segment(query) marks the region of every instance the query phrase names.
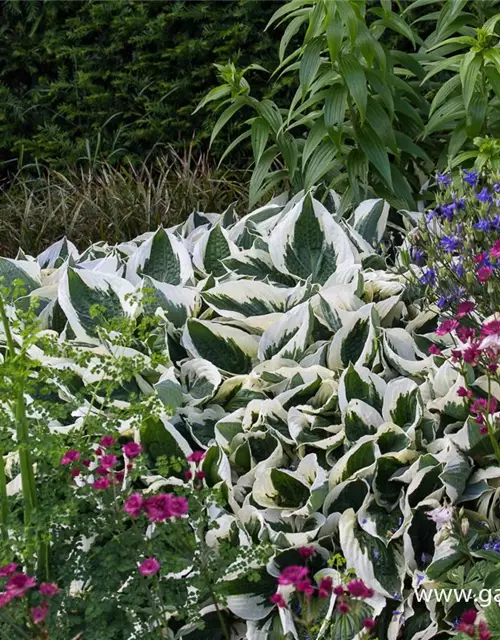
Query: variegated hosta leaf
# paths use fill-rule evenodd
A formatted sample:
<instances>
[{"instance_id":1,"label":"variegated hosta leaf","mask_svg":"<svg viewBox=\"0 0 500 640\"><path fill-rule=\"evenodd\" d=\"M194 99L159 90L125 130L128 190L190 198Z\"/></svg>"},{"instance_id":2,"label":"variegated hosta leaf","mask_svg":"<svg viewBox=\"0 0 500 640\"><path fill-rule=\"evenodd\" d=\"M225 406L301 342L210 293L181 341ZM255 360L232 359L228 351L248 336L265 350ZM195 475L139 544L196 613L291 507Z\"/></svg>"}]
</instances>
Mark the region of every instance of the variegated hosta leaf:
<instances>
[{"instance_id":1,"label":"variegated hosta leaf","mask_svg":"<svg viewBox=\"0 0 500 640\"><path fill-rule=\"evenodd\" d=\"M9 297L13 297L15 288L19 289L19 293L25 295L41 287L41 277L40 268L37 263L26 260L17 260L0 257L0 286L10 289Z\"/></svg>"},{"instance_id":2,"label":"variegated hosta leaf","mask_svg":"<svg viewBox=\"0 0 500 640\"><path fill-rule=\"evenodd\" d=\"M258 355L261 361L268 360L272 358L286 358L298 362L304 354L311 341L314 318L309 303L302 303L287 313L268 329L263 334L260 340Z\"/></svg>"},{"instance_id":3,"label":"variegated hosta leaf","mask_svg":"<svg viewBox=\"0 0 500 640\"><path fill-rule=\"evenodd\" d=\"M191 281L193 276L191 261L187 250L179 238L160 227L153 235L139 246L129 259L127 266L127 277L133 284L137 284L143 276L148 276L155 281L176 285L185 284Z\"/></svg>"},{"instance_id":4,"label":"variegated hosta leaf","mask_svg":"<svg viewBox=\"0 0 500 640\"><path fill-rule=\"evenodd\" d=\"M68 267L63 274L59 284L58 301L75 336L84 341L95 341L99 328L105 321L127 316L132 316L135 312L135 305L129 297L134 293L134 286L126 280L109 275Z\"/></svg>"},{"instance_id":5,"label":"variegated hosta leaf","mask_svg":"<svg viewBox=\"0 0 500 640\"><path fill-rule=\"evenodd\" d=\"M261 281L265 279L275 283L289 286L293 286L296 282L294 278L278 271L274 266L268 252L262 249L255 247L242 251L231 257L224 259L223 263L227 269L234 277L239 278L253 279Z\"/></svg>"},{"instance_id":6,"label":"variegated hosta leaf","mask_svg":"<svg viewBox=\"0 0 500 640\"><path fill-rule=\"evenodd\" d=\"M379 411L382 409L382 402L386 389L386 382L379 376L371 372L368 368L357 365L349 364L342 374L339 381L339 407L342 412L346 410L348 403L353 399L358 399L362 400Z\"/></svg>"},{"instance_id":7,"label":"variegated hosta leaf","mask_svg":"<svg viewBox=\"0 0 500 640\"><path fill-rule=\"evenodd\" d=\"M208 321L194 320L188 320L183 334L182 343L192 357L204 358L222 370L237 374L248 373L252 367L252 362L257 355L258 343L254 337L238 329Z\"/></svg>"},{"instance_id":8,"label":"variegated hosta leaf","mask_svg":"<svg viewBox=\"0 0 500 640\"><path fill-rule=\"evenodd\" d=\"M346 234L334 220L324 206L309 195L307 195L282 217L272 232L269 241L269 252L276 268L283 273L297 276L302 279L312 277L312 281L324 284L333 273L354 263L355 257Z\"/></svg>"},{"instance_id":9,"label":"variegated hosta leaf","mask_svg":"<svg viewBox=\"0 0 500 640\"><path fill-rule=\"evenodd\" d=\"M418 350L413 339L408 332L400 328L384 329L383 341L384 355L390 366L403 376L408 376L422 378L434 367L434 361L432 356L427 357Z\"/></svg>"},{"instance_id":10,"label":"variegated hosta leaf","mask_svg":"<svg viewBox=\"0 0 500 640\"><path fill-rule=\"evenodd\" d=\"M389 209L389 204L381 199L372 199L361 202L354 211L351 223L354 230L362 236L373 247L378 248L385 232L388 219Z\"/></svg>"},{"instance_id":11,"label":"variegated hosta leaf","mask_svg":"<svg viewBox=\"0 0 500 640\"><path fill-rule=\"evenodd\" d=\"M196 242L193 254L193 263L200 271L206 274L211 274L215 277L220 277L227 273L223 260L231 256L237 254L237 248L230 239L228 233L220 224L216 224L212 229L206 230Z\"/></svg>"},{"instance_id":12,"label":"variegated hosta leaf","mask_svg":"<svg viewBox=\"0 0 500 640\"><path fill-rule=\"evenodd\" d=\"M245 319L250 316L256 316L285 311L288 295L288 290L256 281L234 281L221 284L202 293L203 300L220 315L224 317Z\"/></svg>"},{"instance_id":13,"label":"variegated hosta leaf","mask_svg":"<svg viewBox=\"0 0 500 640\"><path fill-rule=\"evenodd\" d=\"M166 319L177 329L181 329L185 324L187 319L196 315L201 305L199 293L195 290L187 287L177 286L155 280L149 276L145 276L141 285L141 290L143 294L142 304L148 314L154 315L155 310L159 307L164 310Z\"/></svg>"},{"instance_id":14,"label":"variegated hosta leaf","mask_svg":"<svg viewBox=\"0 0 500 640\"><path fill-rule=\"evenodd\" d=\"M345 435L348 441L354 443L362 437L366 435L373 435L384 420L377 410L362 400L354 398L348 403L345 409L343 417L344 423Z\"/></svg>"},{"instance_id":15,"label":"variegated hosta leaf","mask_svg":"<svg viewBox=\"0 0 500 640\"><path fill-rule=\"evenodd\" d=\"M350 318L346 322L334 335L328 354L328 366L332 369L343 369L350 364L368 366L372 363L378 348L377 330L379 319L373 305L366 305Z\"/></svg>"},{"instance_id":16,"label":"variegated hosta leaf","mask_svg":"<svg viewBox=\"0 0 500 640\"><path fill-rule=\"evenodd\" d=\"M369 535L359 526L353 509L348 509L342 514L339 524L340 541L348 566L354 569L358 577L377 592L389 598L401 597L403 586L403 580L405 572L405 563L402 544L397 540L385 544L379 539Z\"/></svg>"},{"instance_id":17,"label":"variegated hosta leaf","mask_svg":"<svg viewBox=\"0 0 500 640\"><path fill-rule=\"evenodd\" d=\"M410 437L415 437L415 430L423 416L423 405L419 389L415 382L406 378L398 378L392 380L388 383L384 397L382 415L385 421L394 423L409 433Z\"/></svg>"},{"instance_id":18,"label":"variegated hosta leaf","mask_svg":"<svg viewBox=\"0 0 500 640\"><path fill-rule=\"evenodd\" d=\"M79 258L79 254L74 244L65 237L54 243L38 256L37 261L41 269L53 269L61 266L70 258L76 260Z\"/></svg>"}]
</instances>

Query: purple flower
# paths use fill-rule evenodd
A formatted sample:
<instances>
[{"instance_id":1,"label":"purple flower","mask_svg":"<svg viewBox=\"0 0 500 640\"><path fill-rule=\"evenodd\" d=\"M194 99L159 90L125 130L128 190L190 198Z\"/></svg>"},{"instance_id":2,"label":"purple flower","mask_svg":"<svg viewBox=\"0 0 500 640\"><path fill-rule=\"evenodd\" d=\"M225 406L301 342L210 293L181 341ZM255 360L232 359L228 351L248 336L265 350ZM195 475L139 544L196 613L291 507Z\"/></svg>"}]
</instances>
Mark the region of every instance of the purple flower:
<instances>
[{"instance_id":1,"label":"purple flower","mask_svg":"<svg viewBox=\"0 0 500 640\"><path fill-rule=\"evenodd\" d=\"M460 210L464 208L465 206L465 196L464 198L463 196L454 201L454 205L455 204L457 210Z\"/></svg>"},{"instance_id":2,"label":"purple flower","mask_svg":"<svg viewBox=\"0 0 500 640\"><path fill-rule=\"evenodd\" d=\"M470 171L464 170L464 181L471 186L475 186L479 180L479 176L477 172L475 171Z\"/></svg>"},{"instance_id":3,"label":"purple flower","mask_svg":"<svg viewBox=\"0 0 500 640\"><path fill-rule=\"evenodd\" d=\"M457 262L452 265L452 269L459 279L465 275L465 269L462 263L461 262Z\"/></svg>"},{"instance_id":4,"label":"purple flower","mask_svg":"<svg viewBox=\"0 0 500 640\"><path fill-rule=\"evenodd\" d=\"M430 211L425 214L427 224L430 224L432 221L437 215L437 209L436 211L435 209Z\"/></svg>"},{"instance_id":5,"label":"purple flower","mask_svg":"<svg viewBox=\"0 0 500 640\"><path fill-rule=\"evenodd\" d=\"M497 182L492 185L492 189L494 193L500 193L500 182Z\"/></svg>"},{"instance_id":6,"label":"purple flower","mask_svg":"<svg viewBox=\"0 0 500 640\"><path fill-rule=\"evenodd\" d=\"M437 176L437 182L440 187L444 188L452 184L452 180L448 172L444 174L438 173Z\"/></svg>"},{"instance_id":7,"label":"purple flower","mask_svg":"<svg viewBox=\"0 0 500 640\"><path fill-rule=\"evenodd\" d=\"M483 187L483 188L476 196L479 201L483 203L492 202L492 197L489 192L487 188L488 187Z\"/></svg>"},{"instance_id":8,"label":"purple flower","mask_svg":"<svg viewBox=\"0 0 500 640\"><path fill-rule=\"evenodd\" d=\"M456 209L455 203L451 203L446 205L441 205L441 215L445 218L450 221L453 217Z\"/></svg>"},{"instance_id":9,"label":"purple flower","mask_svg":"<svg viewBox=\"0 0 500 640\"><path fill-rule=\"evenodd\" d=\"M444 296L440 296L438 300L437 301L437 305L440 310L443 310L447 308L450 304L450 300L448 297Z\"/></svg>"},{"instance_id":10,"label":"purple flower","mask_svg":"<svg viewBox=\"0 0 500 640\"><path fill-rule=\"evenodd\" d=\"M472 226L477 229L481 231L489 231L491 227L491 223L490 221L485 219L482 219L472 225Z\"/></svg>"},{"instance_id":11,"label":"purple flower","mask_svg":"<svg viewBox=\"0 0 500 640\"><path fill-rule=\"evenodd\" d=\"M425 254L423 250L416 247L412 247L411 254L413 260L418 266L422 265L424 260Z\"/></svg>"},{"instance_id":12,"label":"purple flower","mask_svg":"<svg viewBox=\"0 0 500 640\"><path fill-rule=\"evenodd\" d=\"M451 237L445 236L440 240L440 245L443 247L445 251L451 253L457 251L461 245L461 241L455 237Z\"/></svg>"},{"instance_id":13,"label":"purple flower","mask_svg":"<svg viewBox=\"0 0 500 640\"><path fill-rule=\"evenodd\" d=\"M423 275L420 279L420 282L425 285L434 285L436 281L436 272L435 270L431 268L427 268Z\"/></svg>"},{"instance_id":14,"label":"purple flower","mask_svg":"<svg viewBox=\"0 0 500 640\"><path fill-rule=\"evenodd\" d=\"M500 215L496 215L498 216L494 216L493 220L491 222L492 227L496 230L500 230Z\"/></svg>"}]
</instances>

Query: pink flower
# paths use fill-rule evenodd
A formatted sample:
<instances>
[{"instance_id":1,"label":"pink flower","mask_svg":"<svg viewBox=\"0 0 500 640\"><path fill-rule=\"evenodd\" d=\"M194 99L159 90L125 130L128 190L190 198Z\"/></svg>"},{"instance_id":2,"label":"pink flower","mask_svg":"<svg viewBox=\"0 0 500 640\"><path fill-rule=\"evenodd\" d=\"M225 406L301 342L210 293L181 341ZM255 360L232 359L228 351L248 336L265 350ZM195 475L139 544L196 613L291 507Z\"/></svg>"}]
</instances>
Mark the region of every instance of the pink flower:
<instances>
[{"instance_id":1,"label":"pink flower","mask_svg":"<svg viewBox=\"0 0 500 640\"><path fill-rule=\"evenodd\" d=\"M0 578L7 577L14 573L17 569L18 565L15 563L10 563L0 567Z\"/></svg>"},{"instance_id":2,"label":"pink flower","mask_svg":"<svg viewBox=\"0 0 500 640\"><path fill-rule=\"evenodd\" d=\"M436 334L441 336L447 334L456 329L459 325L458 321L453 319L449 319L442 322L438 327L435 332Z\"/></svg>"},{"instance_id":3,"label":"pink flower","mask_svg":"<svg viewBox=\"0 0 500 640\"><path fill-rule=\"evenodd\" d=\"M117 456L112 454L107 454L102 456L99 460L100 466L105 469L110 469L117 464Z\"/></svg>"},{"instance_id":4,"label":"pink flower","mask_svg":"<svg viewBox=\"0 0 500 640\"><path fill-rule=\"evenodd\" d=\"M338 585L333 589L333 593L338 596L340 596L344 595L344 589L342 585Z\"/></svg>"},{"instance_id":5,"label":"pink flower","mask_svg":"<svg viewBox=\"0 0 500 640\"><path fill-rule=\"evenodd\" d=\"M30 613L32 621L37 625L42 623L47 615L49 611L48 607L42 606L34 607L30 608Z\"/></svg>"},{"instance_id":6,"label":"pink flower","mask_svg":"<svg viewBox=\"0 0 500 640\"><path fill-rule=\"evenodd\" d=\"M184 475L187 480L191 480L193 476L193 474L191 470L186 470L184 473Z\"/></svg>"},{"instance_id":7,"label":"pink flower","mask_svg":"<svg viewBox=\"0 0 500 640\"><path fill-rule=\"evenodd\" d=\"M347 590L349 591L350 595L354 597L358 597L362 598L369 597L368 594L369 590L366 586L362 580L356 579L349 582L347 586Z\"/></svg>"},{"instance_id":8,"label":"pink flower","mask_svg":"<svg viewBox=\"0 0 500 640\"><path fill-rule=\"evenodd\" d=\"M7 592L11 594L14 597L20 597L24 596L25 592L30 589L34 588L36 585L36 579L23 573L12 574L8 581L6 587Z\"/></svg>"},{"instance_id":9,"label":"pink flower","mask_svg":"<svg viewBox=\"0 0 500 640\"><path fill-rule=\"evenodd\" d=\"M485 413L487 412L491 414L495 413L497 408L498 403L497 398L491 397L489 402L483 398L479 398L475 400L472 404L470 408L471 413L476 414Z\"/></svg>"},{"instance_id":10,"label":"pink flower","mask_svg":"<svg viewBox=\"0 0 500 640\"><path fill-rule=\"evenodd\" d=\"M479 282L483 283L487 282L492 275L493 274L493 270L490 266L482 265L477 271L477 277L479 281Z\"/></svg>"},{"instance_id":11,"label":"pink flower","mask_svg":"<svg viewBox=\"0 0 500 640\"><path fill-rule=\"evenodd\" d=\"M103 448L107 448L112 447L115 443L116 442L114 437L109 435L106 435L100 440L99 445L103 447Z\"/></svg>"},{"instance_id":12,"label":"pink flower","mask_svg":"<svg viewBox=\"0 0 500 640\"><path fill-rule=\"evenodd\" d=\"M299 548L298 547L298 552L302 558L307 559L313 556L315 551L314 547L307 547L303 546Z\"/></svg>"},{"instance_id":13,"label":"pink flower","mask_svg":"<svg viewBox=\"0 0 500 640\"><path fill-rule=\"evenodd\" d=\"M188 456L187 459L190 462L195 462L193 463L199 464L203 459L205 455L205 451L197 450L199 451L195 451Z\"/></svg>"},{"instance_id":14,"label":"pink flower","mask_svg":"<svg viewBox=\"0 0 500 640\"><path fill-rule=\"evenodd\" d=\"M143 500L142 495L138 493L133 493L125 502L124 507L124 511L129 514L133 518L137 518L140 514L143 504Z\"/></svg>"},{"instance_id":15,"label":"pink flower","mask_svg":"<svg viewBox=\"0 0 500 640\"><path fill-rule=\"evenodd\" d=\"M82 465L87 468L90 466L91 462L91 460L89 459L86 459L82 460Z\"/></svg>"},{"instance_id":16,"label":"pink flower","mask_svg":"<svg viewBox=\"0 0 500 640\"><path fill-rule=\"evenodd\" d=\"M463 358L465 362L474 366L476 365L481 354L481 350L478 344L472 343L468 348L464 350L463 354Z\"/></svg>"},{"instance_id":17,"label":"pink flower","mask_svg":"<svg viewBox=\"0 0 500 640\"><path fill-rule=\"evenodd\" d=\"M11 593L7 592L1 592L0 595L0 608L2 608L9 604L14 597Z\"/></svg>"},{"instance_id":18,"label":"pink flower","mask_svg":"<svg viewBox=\"0 0 500 640\"><path fill-rule=\"evenodd\" d=\"M432 344L428 349L428 353L434 355L439 355L441 354L441 350L434 344Z\"/></svg>"},{"instance_id":19,"label":"pink flower","mask_svg":"<svg viewBox=\"0 0 500 640\"><path fill-rule=\"evenodd\" d=\"M319 584L318 593L319 598L327 598L331 595L332 589L332 577L327 577L320 580Z\"/></svg>"},{"instance_id":20,"label":"pink flower","mask_svg":"<svg viewBox=\"0 0 500 640\"><path fill-rule=\"evenodd\" d=\"M427 516L434 522L438 525L438 530L444 525L452 521L453 515L453 508L448 506L440 506L427 512Z\"/></svg>"},{"instance_id":21,"label":"pink flower","mask_svg":"<svg viewBox=\"0 0 500 640\"><path fill-rule=\"evenodd\" d=\"M338 605L338 609L339 613L343 615L347 614L350 610L350 608L348 604L344 602L343 602Z\"/></svg>"},{"instance_id":22,"label":"pink flower","mask_svg":"<svg viewBox=\"0 0 500 640\"><path fill-rule=\"evenodd\" d=\"M100 476L105 476L109 475L109 470L101 466L100 466L95 469L95 473Z\"/></svg>"},{"instance_id":23,"label":"pink flower","mask_svg":"<svg viewBox=\"0 0 500 640\"><path fill-rule=\"evenodd\" d=\"M475 308L475 304L473 302L469 301L463 301L458 305L456 315L457 318L461 318L467 315L472 312Z\"/></svg>"},{"instance_id":24,"label":"pink flower","mask_svg":"<svg viewBox=\"0 0 500 640\"><path fill-rule=\"evenodd\" d=\"M109 478L105 477L99 477L92 485L92 487L97 490L105 490L109 488L111 483L110 482Z\"/></svg>"},{"instance_id":25,"label":"pink flower","mask_svg":"<svg viewBox=\"0 0 500 640\"><path fill-rule=\"evenodd\" d=\"M470 609L465 611L464 611L461 617L461 621L467 624L474 624L477 616L477 611L474 609Z\"/></svg>"},{"instance_id":26,"label":"pink flower","mask_svg":"<svg viewBox=\"0 0 500 640\"><path fill-rule=\"evenodd\" d=\"M160 564L157 559L153 557L154 558L147 558L143 561L139 567L139 571L142 575L147 576L153 575L157 573L160 569Z\"/></svg>"},{"instance_id":27,"label":"pink flower","mask_svg":"<svg viewBox=\"0 0 500 640\"><path fill-rule=\"evenodd\" d=\"M500 258L500 240L496 240L494 244L490 250L490 257L496 258Z\"/></svg>"},{"instance_id":28,"label":"pink flower","mask_svg":"<svg viewBox=\"0 0 500 640\"><path fill-rule=\"evenodd\" d=\"M201 480L205 479L206 475L206 473L202 470L196 472L196 479Z\"/></svg>"},{"instance_id":29,"label":"pink flower","mask_svg":"<svg viewBox=\"0 0 500 640\"><path fill-rule=\"evenodd\" d=\"M129 442L122 447L122 449L127 458L131 459L135 458L141 454L142 449L141 445L134 442Z\"/></svg>"},{"instance_id":30,"label":"pink flower","mask_svg":"<svg viewBox=\"0 0 500 640\"><path fill-rule=\"evenodd\" d=\"M186 498L182 497L176 497L171 494L160 494L155 496L149 497L145 500L143 504L147 517L152 521L162 521L174 517L179 517L186 514L188 511L188 502Z\"/></svg>"},{"instance_id":31,"label":"pink flower","mask_svg":"<svg viewBox=\"0 0 500 640\"><path fill-rule=\"evenodd\" d=\"M277 606L281 608L285 608L287 606L285 601L283 597L280 593L277 592L270 597L270 601L277 605Z\"/></svg>"},{"instance_id":32,"label":"pink flower","mask_svg":"<svg viewBox=\"0 0 500 640\"><path fill-rule=\"evenodd\" d=\"M475 334L474 329L471 328L464 325L461 325L456 331L456 333L459 338L462 342L465 342L471 338L473 338Z\"/></svg>"},{"instance_id":33,"label":"pink flower","mask_svg":"<svg viewBox=\"0 0 500 640\"><path fill-rule=\"evenodd\" d=\"M462 632L469 636L474 637L475 635L475 629L474 625L465 623L466 622L459 622L459 623L456 628L457 630Z\"/></svg>"},{"instance_id":34,"label":"pink flower","mask_svg":"<svg viewBox=\"0 0 500 640\"><path fill-rule=\"evenodd\" d=\"M81 470L77 468L73 468L70 473L70 477L73 479L77 477L81 474Z\"/></svg>"},{"instance_id":35,"label":"pink flower","mask_svg":"<svg viewBox=\"0 0 500 640\"><path fill-rule=\"evenodd\" d=\"M78 451L70 449L65 453L61 459L60 464L63 465L68 465L72 463L77 461L80 457L80 453Z\"/></svg>"},{"instance_id":36,"label":"pink flower","mask_svg":"<svg viewBox=\"0 0 500 640\"><path fill-rule=\"evenodd\" d=\"M457 389L457 395L460 397L465 397L470 399L474 396L473 395L472 391L465 388L465 387L462 386Z\"/></svg>"},{"instance_id":37,"label":"pink flower","mask_svg":"<svg viewBox=\"0 0 500 640\"><path fill-rule=\"evenodd\" d=\"M278 583L281 585L286 585L295 584L300 581L307 577L308 573L308 569L302 566L292 565L282 570L278 579Z\"/></svg>"},{"instance_id":38,"label":"pink flower","mask_svg":"<svg viewBox=\"0 0 500 640\"><path fill-rule=\"evenodd\" d=\"M39 587L39 591L42 595L51 596L56 595L60 591L56 583L41 583Z\"/></svg>"},{"instance_id":39,"label":"pink flower","mask_svg":"<svg viewBox=\"0 0 500 640\"><path fill-rule=\"evenodd\" d=\"M370 630L374 628L376 625L376 621L372 618L365 618L363 621L363 627Z\"/></svg>"},{"instance_id":40,"label":"pink flower","mask_svg":"<svg viewBox=\"0 0 500 640\"><path fill-rule=\"evenodd\" d=\"M492 634L489 630L487 624L484 620L480 620L478 625L479 635L479 640L489 640L492 638Z\"/></svg>"},{"instance_id":41,"label":"pink flower","mask_svg":"<svg viewBox=\"0 0 500 640\"><path fill-rule=\"evenodd\" d=\"M311 596L314 592L311 582L309 578L308 578L301 580L296 583L296 587L297 591L305 593L307 596Z\"/></svg>"}]
</instances>

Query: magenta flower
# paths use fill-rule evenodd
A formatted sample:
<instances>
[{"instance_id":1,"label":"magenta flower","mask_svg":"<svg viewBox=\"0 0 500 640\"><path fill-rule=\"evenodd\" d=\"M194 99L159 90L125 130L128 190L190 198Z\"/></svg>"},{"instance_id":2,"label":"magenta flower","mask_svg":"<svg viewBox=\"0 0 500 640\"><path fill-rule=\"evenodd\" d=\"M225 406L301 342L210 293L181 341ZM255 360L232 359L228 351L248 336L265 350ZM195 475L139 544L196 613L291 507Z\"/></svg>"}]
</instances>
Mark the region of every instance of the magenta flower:
<instances>
[{"instance_id":1,"label":"magenta flower","mask_svg":"<svg viewBox=\"0 0 500 640\"><path fill-rule=\"evenodd\" d=\"M92 487L97 490L105 490L109 488L111 483L110 482L109 478L105 477L99 477L92 485Z\"/></svg>"},{"instance_id":2,"label":"magenta flower","mask_svg":"<svg viewBox=\"0 0 500 640\"><path fill-rule=\"evenodd\" d=\"M53 596L57 594L60 590L57 585L58 584L52 583L41 583L39 587L39 592L43 595L49 596Z\"/></svg>"},{"instance_id":3,"label":"magenta flower","mask_svg":"<svg viewBox=\"0 0 500 640\"><path fill-rule=\"evenodd\" d=\"M70 449L65 453L61 459L60 464L63 465L68 465L72 463L77 461L80 457L80 453L78 451Z\"/></svg>"},{"instance_id":4,"label":"magenta flower","mask_svg":"<svg viewBox=\"0 0 500 640\"><path fill-rule=\"evenodd\" d=\"M143 504L143 500L142 495L138 493L133 493L125 502L124 507L124 511L129 514L133 518L137 518L140 514Z\"/></svg>"},{"instance_id":5,"label":"magenta flower","mask_svg":"<svg viewBox=\"0 0 500 640\"><path fill-rule=\"evenodd\" d=\"M148 497L143 504L147 517L152 521L163 521L169 518L184 516L188 511L188 501L182 497L176 497L171 494L159 494L159 495Z\"/></svg>"},{"instance_id":6,"label":"magenta flower","mask_svg":"<svg viewBox=\"0 0 500 640\"><path fill-rule=\"evenodd\" d=\"M107 454L102 456L99 460L100 466L104 469L110 469L114 466L116 465L117 461L118 460L116 455L111 454Z\"/></svg>"},{"instance_id":7,"label":"magenta flower","mask_svg":"<svg viewBox=\"0 0 500 640\"><path fill-rule=\"evenodd\" d=\"M12 597L20 597L24 596L25 592L35 587L36 585L36 579L23 573L12 574L8 581L6 587L7 592L11 594Z\"/></svg>"},{"instance_id":8,"label":"magenta flower","mask_svg":"<svg viewBox=\"0 0 500 640\"><path fill-rule=\"evenodd\" d=\"M44 606L39 606L37 607L33 607L30 609L30 613L32 621L37 625L42 624L49 611L48 607Z\"/></svg>"},{"instance_id":9,"label":"magenta flower","mask_svg":"<svg viewBox=\"0 0 500 640\"><path fill-rule=\"evenodd\" d=\"M448 319L441 323L436 330L436 334L441 336L447 334L456 329L459 325L458 321L453 319Z\"/></svg>"},{"instance_id":10,"label":"magenta flower","mask_svg":"<svg viewBox=\"0 0 500 640\"><path fill-rule=\"evenodd\" d=\"M361 598L370 597L369 594L371 590L367 588L363 581L358 579L356 579L349 582L347 586L347 590L348 590L351 596Z\"/></svg>"},{"instance_id":11,"label":"magenta flower","mask_svg":"<svg viewBox=\"0 0 500 640\"><path fill-rule=\"evenodd\" d=\"M130 442L126 444L125 444L122 449L125 455L130 459L137 458L135 457L139 456L142 451L142 446L134 442Z\"/></svg>"},{"instance_id":12,"label":"magenta flower","mask_svg":"<svg viewBox=\"0 0 500 640\"><path fill-rule=\"evenodd\" d=\"M298 547L298 552L301 557L305 559L307 559L313 556L315 551L314 547L309 547L303 546L299 548Z\"/></svg>"},{"instance_id":13,"label":"magenta flower","mask_svg":"<svg viewBox=\"0 0 500 640\"><path fill-rule=\"evenodd\" d=\"M428 353L434 355L439 355L441 354L441 350L434 344L432 344L428 349Z\"/></svg>"},{"instance_id":14,"label":"magenta flower","mask_svg":"<svg viewBox=\"0 0 500 640\"><path fill-rule=\"evenodd\" d=\"M474 609L470 609L463 612L461 617L461 621L467 624L474 624L477 616L477 611Z\"/></svg>"},{"instance_id":15,"label":"magenta flower","mask_svg":"<svg viewBox=\"0 0 500 640\"><path fill-rule=\"evenodd\" d=\"M188 500L184 497L179 497L173 496L171 499L171 504L170 508L171 508L172 517L180 517L188 513Z\"/></svg>"},{"instance_id":16,"label":"magenta flower","mask_svg":"<svg viewBox=\"0 0 500 640\"><path fill-rule=\"evenodd\" d=\"M99 445L103 447L103 448L107 448L112 447L115 443L116 442L114 437L109 435L106 435L100 440Z\"/></svg>"},{"instance_id":17,"label":"magenta flower","mask_svg":"<svg viewBox=\"0 0 500 640\"><path fill-rule=\"evenodd\" d=\"M338 605L338 609L339 613L343 615L347 614L350 610L350 606L347 603L343 602Z\"/></svg>"},{"instance_id":18,"label":"magenta flower","mask_svg":"<svg viewBox=\"0 0 500 640\"><path fill-rule=\"evenodd\" d=\"M0 567L0 578L7 577L14 573L17 569L18 565L15 563L10 563Z\"/></svg>"},{"instance_id":19,"label":"magenta flower","mask_svg":"<svg viewBox=\"0 0 500 640\"><path fill-rule=\"evenodd\" d=\"M495 335L500 334L500 320L492 320L485 323L481 328L481 334L487 336Z\"/></svg>"},{"instance_id":20,"label":"magenta flower","mask_svg":"<svg viewBox=\"0 0 500 640\"><path fill-rule=\"evenodd\" d=\"M187 480L191 480L193 476L193 474L191 470L186 470L184 473L184 475Z\"/></svg>"},{"instance_id":21,"label":"magenta flower","mask_svg":"<svg viewBox=\"0 0 500 640\"><path fill-rule=\"evenodd\" d=\"M309 578L307 578L299 581L296 583L296 587L297 591L305 593L306 596L309 596L313 595L314 591L311 582Z\"/></svg>"},{"instance_id":22,"label":"magenta flower","mask_svg":"<svg viewBox=\"0 0 500 640\"><path fill-rule=\"evenodd\" d=\"M482 265L477 271L477 277L480 283L484 283L487 282L492 275L493 274L493 270L490 266Z\"/></svg>"},{"instance_id":23,"label":"magenta flower","mask_svg":"<svg viewBox=\"0 0 500 640\"><path fill-rule=\"evenodd\" d=\"M0 595L0 608L2 608L9 604L14 597L10 592L1 592Z\"/></svg>"},{"instance_id":24,"label":"magenta flower","mask_svg":"<svg viewBox=\"0 0 500 640\"><path fill-rule=\"evenodd\" d=\"M344 589L342 585L338 585L333 589L333 593L338 596L340 596L344 595Z\"/></svg>"},{"instance_id":25,"label":"magenta flower","mask_svg":"<svg viewBox=\"0 0 500 640\"><path fill-rule=\"evenodd\" d=\"M325 599L331 596L332 590L332 582L333 582L331 577L328 577L321 579L318 589L318 597Z\"/></svg>"},{"instance_id":26,"label":"magenta flower","mask_svg":"<svg viewBox=\"0 0 500 640\"><path fill-rule=\"evenodd\" d=\"M280 608L284 608L287 606L285 601L283 597L280 593L277 592L270 597L270 601L277 605Z\"/></svg>"},{"instance_id":27,"label":"magenta flower","mask_svg":"<svg viewBox=\"0 0 500 640\"><path fill-rule=\"evenodd\" d=\"M376 621L372 618L365 618L363 621L363 627L369 630L372 630L376 625Z\"/></svg>"},{"instance_id":28,"label":"magenta flower","mask_svg":"<svg viewBox=\"0 0 500 640\"><path fill-rule=\"evenodd\" d=\"M205 456L205 452L200 450L196 451L195 451L188 456L187 459L189 462L193 462L197 464L198 464L202 461Z\"/></svg>"},{"instance_id":29,"label":"magenta flower","mask_svg":"<svg viewBox=\"0 0 500 640\"><path fill-rule=\"evenodd\" d=\"M157 573L160 569L160 564L157 559L153 557L154 558L147 558L143 561L139 567L139 571L142 575L147 576L153 575Z\"/></svg>"},{"instance_id":30,"label":"magenta flower","mask_svg":"<svg viewBox=\"0 0 500 640\"><path fill-rule=\"evenodd\" d=\"M473 302L469 301L463 301L458 305L457 310L456 316L457 318L461 318L467 315L472 312L475 308L475 304Z\"/></svg>"},{"instance_id":31,"label":"magenta flower","mask_svg":"<svg viewBox=\"0 0 500 640\"><path fill-rule=\"evenodd\" d=\"M302 566L295 565L291 565L282 570L278 579L278 583L281 585L285 585L296 584L300 581L306 578L308 574L308 569Z\"/></svg>"}]
</instances>

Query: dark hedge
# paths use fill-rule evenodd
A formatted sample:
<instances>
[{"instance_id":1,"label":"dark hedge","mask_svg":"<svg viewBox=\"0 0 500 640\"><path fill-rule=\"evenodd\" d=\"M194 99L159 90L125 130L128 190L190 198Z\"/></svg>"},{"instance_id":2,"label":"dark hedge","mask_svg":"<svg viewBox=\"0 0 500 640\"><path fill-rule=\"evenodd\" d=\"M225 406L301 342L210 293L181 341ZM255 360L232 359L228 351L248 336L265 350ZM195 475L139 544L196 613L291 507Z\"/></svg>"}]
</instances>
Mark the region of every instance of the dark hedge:
<instances>
[{"instance_id":1,"label":"dark hedge","mask_svg":"<svg viewBox=\"0 0 500 640\"><path fill-rule=\"evenodd\" d=\"M165 143L180 148L195 139L196 144L206 148L214 118L205 109L193 116L192 111L201 97L217 83L214 62L226 63L230 57L242 66L256 61L272 71L276 66L279 34L263 31L270 17L281 3L270 0L133 1L129 0L95 1L0 0L0 168L13 170L35 160L56 168L93 158L116 162L142 160L156 154ZM219 151L227 146L231 131L217 142ZM262 93L267 91L268 76L259 73Z\"/></svg>"}]
</instances>

